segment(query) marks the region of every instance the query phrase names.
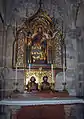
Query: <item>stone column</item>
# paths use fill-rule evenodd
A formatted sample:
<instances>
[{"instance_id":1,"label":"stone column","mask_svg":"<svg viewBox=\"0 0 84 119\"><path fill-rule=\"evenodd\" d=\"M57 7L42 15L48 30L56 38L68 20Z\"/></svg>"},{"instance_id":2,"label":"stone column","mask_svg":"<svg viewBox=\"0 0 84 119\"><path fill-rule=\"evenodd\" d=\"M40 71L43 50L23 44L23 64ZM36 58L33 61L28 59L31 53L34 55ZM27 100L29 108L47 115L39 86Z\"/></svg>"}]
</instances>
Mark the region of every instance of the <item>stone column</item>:
<instances>
[{"instance_id":1,"label":"stone column","mask_svg":"<svg viewBox=\"0 0 84 119\"><path fill-rule=\"evenodd\" d=\"M77 51L78 53L77 48L77 40L80 36L81 32L80 28L73 27L75 28L71 27L73 28L68 28L66 38L65 40L66 44L66 59L67 63L66 78L68 91L71 93L75 93L72 95L76 95L77 89L76 91L77 87L77 83L78 75L77 68L78 60Z\"/></svg>"},{"instance_id":2,"label":"stone column","mask_svg":"<svg viewBox=\"0 0 84 119\"><path fill-rule=\"evenodd\" d=\"M77 92L77 96L82 97L80 98L84 98L84 31L82 28L81 32L81 36L77 39L77 48L78 58L77 69L78 77L78 81L77 90L78 88Z\"/></svg>"},{"instance_id":3,"label":"stone column","mask_svg":"<svg viewBox=\"0 0 84 119\"><path fill-rule=\"evenodd\" d=\"M83 41L79 42L79 39L81 39L81 28L73 27L75 28L71 28L69 29L67 35L68 33L68 38L71 43L69 45L68 43L67 49L69 48L70 51L68 56L69 56L70 61L67 62L67 64L73 64L70 66L68 65L67 67L67 71L66 75L69 75L68 71L69 72L71 72L70 76L68 76L74 79L70 82L73 84L73 88L72 86L72 84L70 88L73 89L74 86L75 93L76 91L76 96L83 97L84 97L84 91L83 93L84 87L84 82L83 84L84 80L84 64L83 66L84 58L81 56L83 56L83 52L84 50L83 49L84 45L83 47L84 42ZM72 114L71 118L74 119L83 119L84 117L83 110L83 106L80 104L76 105L75 106L71 112L71 116ZM68 80L70 78L67 78L67 82ZM74 74L74 78L73 76Z\"/></svg>"}]
</instances>

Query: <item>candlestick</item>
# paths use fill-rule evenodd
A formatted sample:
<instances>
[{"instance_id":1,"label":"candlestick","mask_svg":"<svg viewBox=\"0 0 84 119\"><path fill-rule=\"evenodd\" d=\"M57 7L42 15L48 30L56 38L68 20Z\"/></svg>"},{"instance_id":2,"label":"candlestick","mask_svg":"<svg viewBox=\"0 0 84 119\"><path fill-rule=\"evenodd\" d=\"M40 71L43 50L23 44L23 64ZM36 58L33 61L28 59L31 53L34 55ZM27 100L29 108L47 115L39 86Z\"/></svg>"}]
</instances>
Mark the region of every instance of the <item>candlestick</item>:
<instances>
[{"instance_id":1,"label":"candlestick","mask_svg":"<svg viewBox=\"0 0 84 119\"><path fill-rule=\"evenodd\" d=\"M54 74L53 69L53 64L51 64L51 68L52 76L52 81L53 79L53 72Z\"/></svg>"},{"instance_id":2,"label":"candlestick","mask_svg":"<svg viewBox=\"0 0 84 119\"><path fill-rule=\"evenodd\" d=\"M64 82L66 82L65 71L65 62L63 65L63 74Z\"/></svg>"},{"instance_id":3,"label":"candlestick","mask_svg":"<svg viewBox=\"0 0 84 119\"><path fill-rule=\"evenodd\" d=\"M17 63L16 66L16 75L15 82L17 82Z\"/></svg>"}]
</instances>

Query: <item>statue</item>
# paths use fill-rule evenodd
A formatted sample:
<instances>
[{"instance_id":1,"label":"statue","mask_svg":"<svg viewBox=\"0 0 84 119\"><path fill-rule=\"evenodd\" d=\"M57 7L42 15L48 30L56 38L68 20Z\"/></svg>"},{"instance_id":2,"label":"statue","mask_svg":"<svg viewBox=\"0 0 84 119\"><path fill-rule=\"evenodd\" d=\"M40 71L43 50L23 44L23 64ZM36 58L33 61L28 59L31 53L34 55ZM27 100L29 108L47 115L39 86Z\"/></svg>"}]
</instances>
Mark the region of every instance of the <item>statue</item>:
<instances>
[{"instance_id":1,"label":"statue","mask_svg":"<svg viewBox=\"0 0 84 119\"><path fill-rule=\"evenodd\" d=\"M46 91L51 90L50 83L48 81L48 77L46 76L43 77L43 82L41 84L41 89L42 91Z\"/></svg>"},{"instance_id":2,"label":"statue","mask_svg":"<svg viewBox=\"0 0 84 119\"><path fill-rule=\"evenodd\" d=\"M38 46L39 46L42 38L43 32L42 27L38 27L36 33L35 32L32 36L33 41L32 39L32 45L34 45L34 44Z\"/></svg>"},{"instance_id":3,"label":"statue","mask_svg":"<svg viewBox=\"0 0 84 119\"><path fill-rule=\"evenodd\" d=\"M26 64L31 63L31 49L32 41L32 37L30 36L32 36L31 32L28 32L27 35L27 37L25 41L26 47Z\"/></svg>"},{"instance_id":4,"label":"statue","mask_svg":"<svg viewBox=\"0 0 84 119\"><path fill-rule=\"evenodd\" d=\"M40 25L37 29L37 30L32 36L32 63L47 63L47 44L46 37L43 32L43 29Z\"/></svg>"},{"instance_id":5,"label":"statue","mask_svg":"<svg viewBox=\"0 0 84 119\"><path fill-rule=\"evenodd\" d=\"M33 75L30 79L30 83L29 81L27 86L28 90L29 91L38 91L38 84L35 82L36 80L34 76Z\"/></svg>"}]
</instances>

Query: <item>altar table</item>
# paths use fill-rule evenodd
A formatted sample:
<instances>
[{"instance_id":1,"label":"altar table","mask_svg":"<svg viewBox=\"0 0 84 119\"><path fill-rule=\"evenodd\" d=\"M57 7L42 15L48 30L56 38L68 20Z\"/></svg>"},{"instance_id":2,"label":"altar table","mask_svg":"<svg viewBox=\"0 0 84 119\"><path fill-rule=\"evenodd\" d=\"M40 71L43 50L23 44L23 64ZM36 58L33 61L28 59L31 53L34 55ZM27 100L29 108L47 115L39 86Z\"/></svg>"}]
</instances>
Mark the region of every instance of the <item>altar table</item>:
<instances>
[{"instance_id":1,"label":"altar table","mask_svg":"<svg viewBox=\"0 0 84 119\"><path fill-rule=\"evenodd\" d=\"M81 104L83 103L84 105L84 100L76 98L77 97L70 97L67 95L66 94L64 98L62 94L62 97L58 96L58 97L55 96L60 94L55 94L51 93L50 95L43 93L37 93L31 94L33 93L29 93L27 94L19 94L18 96L14 97L13 97L10 99L5 99L0 101L0 105L14 106L14 108L17 108L17 106L21 106L20 107L18 110L16 109L15 113L10 113L12 114L11 119L65 119L65 116L64 105L69 104Z\"/></svg>"}]
</instances>

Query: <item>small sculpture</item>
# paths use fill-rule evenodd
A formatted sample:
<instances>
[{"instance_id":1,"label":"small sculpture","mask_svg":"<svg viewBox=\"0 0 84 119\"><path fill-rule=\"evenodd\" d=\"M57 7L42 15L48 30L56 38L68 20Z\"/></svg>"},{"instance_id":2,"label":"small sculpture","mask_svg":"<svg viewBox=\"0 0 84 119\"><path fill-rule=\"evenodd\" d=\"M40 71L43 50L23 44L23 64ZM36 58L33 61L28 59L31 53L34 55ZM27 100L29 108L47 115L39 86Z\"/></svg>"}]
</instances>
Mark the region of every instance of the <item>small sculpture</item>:
<instances>
[{"instance_id":1,"label":"small sculpture","mask_svg":"<svg viewBox=\"0 0 84 119\"><path fill-rule=\"evenodd\" d=\"M48 77L46 76L43 77L43 82L41 84L41 89L42 91L46 91L51 90L50 83L48 81Z\"/></svg>"},{"instance_id":2,"label":"small sculpture","mask_svg":"<svg viewBox=\"0 0 84 119\"><path fill-rule=\"evenodd\" d=\"M26 64L31 63L31 50L32 40L31 36L32 36L31 32L28 32L27 34L27 38L25 40L25 44L26 56L26 63L28 63Z\"/></svg>"},{"instance_id":3,"label":"small sculpture","mask_svg":"<svg viewBox=\"0 0 84 119\"><path fill-rule=\"evenodd\" d=\"M33 75L30 79L30 83L29 81L27 87L28 85L28 91L37 91L38 89L38 83L35 82L36 80L34 76Z\"/></svg>"}]
</instances>

